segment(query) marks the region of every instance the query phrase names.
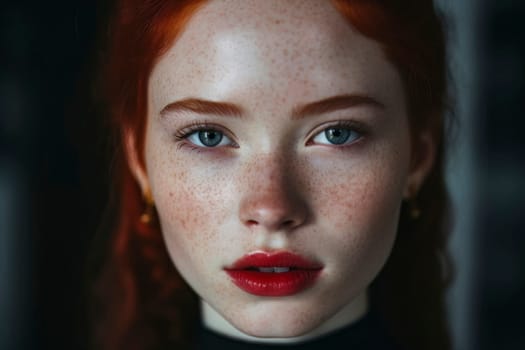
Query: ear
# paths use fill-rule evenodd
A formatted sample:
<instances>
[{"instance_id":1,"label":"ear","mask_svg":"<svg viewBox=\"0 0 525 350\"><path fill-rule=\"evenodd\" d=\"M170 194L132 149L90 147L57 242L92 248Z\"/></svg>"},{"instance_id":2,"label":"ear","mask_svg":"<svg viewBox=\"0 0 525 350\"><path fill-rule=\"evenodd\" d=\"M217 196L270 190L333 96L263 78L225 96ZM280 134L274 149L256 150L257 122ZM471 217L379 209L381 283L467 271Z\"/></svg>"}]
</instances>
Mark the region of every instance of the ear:
<instances>
[{"instance_id":1,"label":"ear","mask_svg":"<svg viewBox=\"0 0 525 350\"><path fill-rule=\"evenodd\" d=\"M140 187L142 192L145 196L150 194L150 190L149 181L146 171L140 161L140 157L138 151L135 134L130 128L126 128L123 132L123 135L125 147L125 153L128 165L131 172Z\"/></svg>"},{"instance_id":2,"label":"ear","mask_svg":"<svg viewBox=\"0 0 525 350\"><path fill-rule=\"evenodd\" d=\"M411 158L409 175L406 186L404 190L403 197L406 199L410 199L417 195L424 181L434 165L436 154L436 142L430 131L423 131L414 137L411 148Z\"/></svg>"}]
</instances>

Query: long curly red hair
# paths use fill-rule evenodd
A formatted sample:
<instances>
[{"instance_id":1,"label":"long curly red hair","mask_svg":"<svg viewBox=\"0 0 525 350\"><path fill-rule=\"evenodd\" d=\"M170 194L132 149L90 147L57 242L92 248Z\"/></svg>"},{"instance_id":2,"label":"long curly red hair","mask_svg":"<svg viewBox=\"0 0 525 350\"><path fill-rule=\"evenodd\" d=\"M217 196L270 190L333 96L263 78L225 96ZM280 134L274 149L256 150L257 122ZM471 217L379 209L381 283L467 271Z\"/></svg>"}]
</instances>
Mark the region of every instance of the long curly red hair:
<instances>
[{"instance_id":1,"label":"long curly red hair","mask_svg":"<svg viewBox=\"0 0 525 350\"><path fill-rule=\"evenodd\" d=\"M172 44L187 22L205 1L201 0L117 0L111 12L107 35L107 59L102 68L103 91L113 129L116 151L113 166L114 192L113 215L105 258L95 285L94 317L96 349L151 349L175 346L190 348L198 313L197 298L178 274L166 251L157 220L145 225L139 219L146 207L142 194L127 165L125 154L125 129L134 132L137 150L143 150L146 119L148 78L155 63ZM445 119L448 104L445 41L442 23L430 0L331 0L335 7L359 32L381 44L387 57L399 70L405 85L414 150L417 150L417 133L430 129L438 145L438 153L433 169L420 191L418 201L422 211L421 217L415 222L402 210L397 238L391 257L370 288L372 307L380 313L393 336L407 349L450 349L450 344L444 308L444 292L451 276L446 249L448 231L448 199L443 175Z\"/></svg>"}]
</instances>

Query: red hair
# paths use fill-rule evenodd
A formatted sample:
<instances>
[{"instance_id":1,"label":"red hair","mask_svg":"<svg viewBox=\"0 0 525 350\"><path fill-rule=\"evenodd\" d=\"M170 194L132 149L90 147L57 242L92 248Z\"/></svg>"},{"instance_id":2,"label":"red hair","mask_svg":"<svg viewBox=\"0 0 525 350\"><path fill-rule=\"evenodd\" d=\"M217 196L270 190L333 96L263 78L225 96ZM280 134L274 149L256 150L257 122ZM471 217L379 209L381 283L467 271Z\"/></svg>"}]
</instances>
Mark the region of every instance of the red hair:
<instances>
[{"instance_id":1,"label":"red hair","mask_svg":"<svg viewBox=\"0 0 525 350\"><path fill-rule=\"evenodd\" d=\"M141 192L127 165L125 154L125 130L134 133L142 164L147 110L147 88L150 72L157 61L173 43L191 17L205 1L175 0L118 0L110 23L108 62L103 69L106 96L117 146L117 151L113 177L118 201L107 258L96 285L96 292L99 302L96 315L98 348L113 349L147 349L177 345L189 348L197 316L196 297L178 274L167 253L157 221L145 226L139 219L145 208ZM447 197L443 176L443 149L444 117L447 105L445 42L441 23L430 0L333 0L334 6L359 32L381 44L388 59L397 67L405 84L412 136L423 130L430 130L439 146L436 163L422 189L418 199L423 212L419 221L412 221L402 212L396 243L389 261L371 287L372 306L382 314L394 336L408 349L450 349L443 304L443 294L448 281L443 270L447 233ZM417 139L413 136L413 149L417 149Z\"/></svg>"}]
</instances>

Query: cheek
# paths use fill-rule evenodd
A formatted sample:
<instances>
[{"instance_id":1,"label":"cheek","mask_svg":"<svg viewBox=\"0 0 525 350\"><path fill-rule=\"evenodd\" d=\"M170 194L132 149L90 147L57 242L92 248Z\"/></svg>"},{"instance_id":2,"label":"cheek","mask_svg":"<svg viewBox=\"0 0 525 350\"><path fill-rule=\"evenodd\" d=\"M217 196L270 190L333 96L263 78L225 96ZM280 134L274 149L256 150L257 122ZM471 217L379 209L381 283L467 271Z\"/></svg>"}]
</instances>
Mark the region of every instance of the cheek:
<instances>
[{"instance_id":1,"label":"cheek","mask_svg":"<svg viewBox=\"0 0 525 350\"><path fill-rule=\"evenodd\" d=\"M388 167L388 163L377 162L376 164L352 164L346 169L322 174L314 187L319 189L315 196L320 219L325 218L337 225L344 225L349 222L362 226L368 223L373 225L373 218L378 219L392 212L401 202L405 178L403 171L393 171ZM342 229L345 227L336 227Z\"/></svg>"},{"instance_id":2,"label":"cheek","mask_svg":"<svg viewBox=\"0 0 525 350\"><path fill-rule=\"evenodd\" d=\"M338 167L332 167L330 172L319 173L318 179L311 187L317 189L312 202L317 207L313 210L319 214L318 219L325 228L323 234L330 235L332 239L326 239L323 243L327 251L335 252L334 258L355 259L355 263L362 263L364 258L378 261L384 259L389 252L396 233L403 190L407 175L408 159L393 153L386 152L372 157L363 158L363 161L349 162Z\"/></svg>"},{"instance_id":3,"label":"cheek","mask_svg":"<svg viewBox=\"0 0 525 350\"><path fill-rule=\"evenodd\" d=\"M350 295L357 295L371 283L384 265L391 251L396 234L401 200L401 193L398 181L392 181L392 174L383 173L377 170L369 172L356 172L352 178L334 177L333 186L326 189L317 202L319 206L321 232L323 237L318 246L318 250L322 255L327 266L326 273L327 278L338 286L331 291L327 298L345 300ZM385 177L389 177L391 181L385 181Z\"/></svg>"},{"instance_id":4,"label":"cheek","mask_svg":"<svg viewBox=\"0 0 525 350\"><path fill-rule=\"evenodd\" d=\"M385 221L389 222L399 205L401 200L401 192L399 183L386 181L380 172L373 172L371 173L361 173L353 179L344 180L344 178L339 178L337 184L323 193L321 197L321 208L319 211L322 217L326 218L335 224L338 231L343 230L351 223L353 227L365 229L370 231L367 227L372 227Z\"/></svg>"},{"instance_id":5,"label":"cheek","mask_svg":"<svg viewBox=\"0 0 525 350\"><path fill-rule=\"evenodd\" d=\"M183 236L188 240L206 238L215 225L210 225L210 221L218 225L221 215L221 193L217 190L218 186L216 181L206 180L187 171L180 169L166 169L163 171L159 172L159 179L155 182L160 190L155 192L155 196L157 207L161 221L165 225L169 232L177 232L179 236Z\"/></svg>"},{"instance_id":6,"label":"cheek","mask_svg":"<svg viewBox=\"0 0 525 350\"><path fill-rule=\"evenodd\" d=\"M184 166L185 162L178 158L175 152L151 152L148 172L162 231L169 251L178 268L183 270L191 267L190 261L195 262L210 253L211 247L216 246L217 230L226 220L227 212L224 204L224 197L228 190L224 183L224 177L216 176L207 168L198 170Z\"/></svg>"}]
</instances>

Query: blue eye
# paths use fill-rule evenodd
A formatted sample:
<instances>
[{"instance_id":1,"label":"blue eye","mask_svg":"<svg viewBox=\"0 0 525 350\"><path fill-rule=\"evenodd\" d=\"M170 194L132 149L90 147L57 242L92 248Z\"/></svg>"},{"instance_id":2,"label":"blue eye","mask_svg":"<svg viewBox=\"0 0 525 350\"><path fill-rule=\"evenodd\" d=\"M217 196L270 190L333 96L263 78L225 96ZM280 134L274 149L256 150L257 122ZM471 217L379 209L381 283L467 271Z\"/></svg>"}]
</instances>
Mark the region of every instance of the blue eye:
<instances>
[{"instance_id":1,"label":"blue eye","mask_svg":"<svg viewBox=\"0 0 525 350\"><path fill-rule=\"evenodd\" d=\"M197 130L187 135L186 138L187 140L195 145L200 147L204 147L208 148L220 146L231 145L232 141L220 131L211 129L207 129L203 130Z\"/></svg>"},{"instance_id":2,"label":"blue eye","mask_svg":"<svg viewBox=\"0 0 525 350\"><path fill-rule=\"evenodd\" d=\"M322 131L313 137L313 142L317 144L330 145L341 145L353 143L361 137L360 133L348 127L342 126L333 126L328 128L327 128Z\"/></svg>"}]
</instances>

